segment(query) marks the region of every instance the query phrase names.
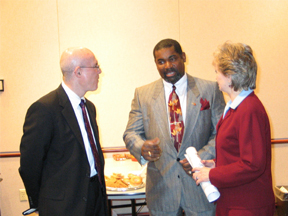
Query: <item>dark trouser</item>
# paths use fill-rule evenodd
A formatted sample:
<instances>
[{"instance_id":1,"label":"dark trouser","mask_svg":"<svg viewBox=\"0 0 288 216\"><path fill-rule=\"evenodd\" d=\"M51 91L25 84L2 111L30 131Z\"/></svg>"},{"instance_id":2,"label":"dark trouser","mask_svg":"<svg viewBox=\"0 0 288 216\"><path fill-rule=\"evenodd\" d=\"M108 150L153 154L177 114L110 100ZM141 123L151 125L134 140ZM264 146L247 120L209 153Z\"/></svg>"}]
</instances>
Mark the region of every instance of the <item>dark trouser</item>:
<instances>
[{"instance_id":1,"label":"dark trouser","mask_svg":"<svg viewBox=\"0 0 288 216\"><path fill-rule=\"evenodd\" d=\"M103 191L97 175L90 179L88 195L87 199L87 203L86 212L85 216L103 216L107 215L108 210L107 207L107 201L106 196Z\"/></svg>"}]
</instances>

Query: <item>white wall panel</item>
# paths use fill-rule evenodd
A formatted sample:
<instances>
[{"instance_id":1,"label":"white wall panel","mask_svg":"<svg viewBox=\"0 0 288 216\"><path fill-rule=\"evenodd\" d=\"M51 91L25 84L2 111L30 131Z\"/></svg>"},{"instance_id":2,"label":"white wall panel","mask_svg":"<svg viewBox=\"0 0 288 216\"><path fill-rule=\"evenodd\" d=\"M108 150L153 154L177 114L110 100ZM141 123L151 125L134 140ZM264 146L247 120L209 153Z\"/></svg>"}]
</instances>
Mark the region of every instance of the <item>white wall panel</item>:
<instances>
[{"instance_id":1,"label":"white wall panel","mask_svg":"<svg viewBox=\"0 0 288 216\"><path fill-rule=\"evenodd\" d=\"M26 112L31 103L58 86L61 80L59 64L59 52L57 20L57 10L55 1L45 0L40 1L36 0L23 1L19 0L0 0L0 7L0 79L4 79L5 85L4 92L0 92L0 152L7 151L18 151L22 133L22 129Z\"/></svg>"},{"instance_id":2,"label":"white wall panel","mask_svg":"<svg viewBox=\"0 0 288 216\"><path fill-rule=\"evenodd\" d=\"M284 0L279 0L275 1L269 0L246 0L242 1L234 0L219 0L215 1L207 0L180 0L180 37L182 45L186 52L188 58L187 67L187 71L192 75L211 80L215 80L215 73L211 63L213 59L213 53L219 45L228 40L235 42L245 43L251 46L258 62L259 68L257 79L257 84L256 93L262 101L270 118L272 133L272 138L288 138L287 124L288 114L287 110L288 102L284 99L288 94L288 89L286 86L288 78L288 61L286 60L288 55L288 2Z\"/></svg>"},{"instance_id":3,"label":"white wall panel","mask_svg":"<svg viewBox=\"0 0 288 216\"><path fill-rule=\"evenodd\" d=\"M97 1L93 0L89 1L73 1L73 4L66 0L58 0L60 45L61 51L71 46L84 46L90 48L95 54L102 69L99 88L96 92L88 93L86 96L93 101L96 106L98 113L97 118L100 130L101 145L105 147L114 146L124 146L122 136L128 121L128 116L135 88L154 81L160 77L155 65L152 52L154 47L161 39L169 37L179 40L179 28L178 1L174 0L142 1L120 0L122 1Z\"/></svg>"}]
</instances>

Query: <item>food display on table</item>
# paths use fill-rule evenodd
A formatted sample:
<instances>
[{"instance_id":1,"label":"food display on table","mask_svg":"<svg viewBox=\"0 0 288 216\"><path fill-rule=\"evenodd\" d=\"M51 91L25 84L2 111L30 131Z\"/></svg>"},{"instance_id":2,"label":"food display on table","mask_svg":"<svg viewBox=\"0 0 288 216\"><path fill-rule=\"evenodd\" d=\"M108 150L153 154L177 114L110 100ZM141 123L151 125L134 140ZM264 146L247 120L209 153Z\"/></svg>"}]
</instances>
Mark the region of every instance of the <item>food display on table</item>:
<instances>
[{"instance_id":1,"label":"food display on table","mask_svg":"<svg viewBox=\"0 0 288 216\"><path fill-rule=\"evenodd\" d=\"M125 176L120 173L113 173L110 177L106 176L105 177L106 186L107 190L116 190L120 191L131 190L139 189L144 187L144 185L142 177L130 173L126 176Z\"/></svg>"},{"instance_id":2,"label":"food display on table","mask_svg":"<svg viewBox=\"0 0 288 216\"><path fill-rule=\"evenodd\" d=\"M135 160L135 157L133 155L129 154L113 154L113 156L114 160L119 161L125 160L128 159Z\"/></svg>"},{"instance_id":3,"label":"food display on table","mask_svg":"<svg viewBox=\"0 0 288 216\"><path fill-rule=\"evenodd\" d=\"M127 160L126 159L125 154L113 154L113 159L117 161Z\"/></svg>"}]
</instances>

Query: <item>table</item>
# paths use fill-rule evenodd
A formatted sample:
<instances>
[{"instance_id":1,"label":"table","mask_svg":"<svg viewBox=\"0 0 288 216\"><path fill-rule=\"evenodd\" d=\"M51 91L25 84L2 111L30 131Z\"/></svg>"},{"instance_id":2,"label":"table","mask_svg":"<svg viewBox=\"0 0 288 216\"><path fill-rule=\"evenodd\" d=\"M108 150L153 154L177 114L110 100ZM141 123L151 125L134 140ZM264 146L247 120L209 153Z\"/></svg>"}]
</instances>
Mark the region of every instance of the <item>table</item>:
<instances>
[{"instance_id":1,"label":"table","mask_svg":"<svg viewBox=\"0 0 288 216\"><path fill-rule=\"evenodd\" d=\"M112 209L114 208L118 208L131 207L132 211L132 216L136 216L137 214L136 207L146 205L146 201L140 203L136 203L137 198L138 199L144 199L146 198L145 187L136 190L120 191L109 191L107 190L109 212L110 216L112 215ZM124 175L125 176L127 176L129 172L134 171L141 170L141 166L138 162L132 161L129 159L122 161L116 161L112 158L106 158L105 161L105 168L104 172L106 176L110 176L114 173L120 173ZM130 200L131 204L116 205L112 205L112 200ZM146 169L142 174L141 176L143 177L143 182L146 182Z\"/></svg>"},{"instance_id":2,"label":"table","mask_svg":"<svg viewBox=\"0 0 288 216\"><path fill-rule=\"evenodd\" d=\"M111 213L113 208L120 208L131 207L132 211L132 216L136 216L137 214L136 206L142 206L146 205L146 201L140 203L136 203L136 200L139 199L145 199L146 197L145 191L145 187L140 189L137 190L124 192L111 191L107 191L108 199L108 204L109 214L110 216L112 215ZM112 204L112 200L130 200L131 202L131 204L113 205Z\"/></svg>"}]
</instances>

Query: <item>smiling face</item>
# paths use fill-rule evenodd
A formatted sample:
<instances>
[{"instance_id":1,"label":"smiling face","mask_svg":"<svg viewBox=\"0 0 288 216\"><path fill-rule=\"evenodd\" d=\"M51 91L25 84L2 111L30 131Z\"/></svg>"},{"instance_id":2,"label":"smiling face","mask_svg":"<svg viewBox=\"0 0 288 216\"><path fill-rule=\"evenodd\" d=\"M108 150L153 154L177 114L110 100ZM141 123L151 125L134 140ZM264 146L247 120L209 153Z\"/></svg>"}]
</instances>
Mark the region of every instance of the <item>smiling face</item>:
<instances>
[{"instance_id":1,"label":"smiling face","mask_svg":"<svg viewBox=\"0 0 288 216\"><path fill-rule=\"evenodd\" d=\"M180 55L175 51L174 46L170 46L172 47L163 48L156 51L155 52L155 62L159 73L162 78L166 81L172 84L175 84L185 73L185 68L186 56L184 52Z\"/></svg>"}]
</instances>

